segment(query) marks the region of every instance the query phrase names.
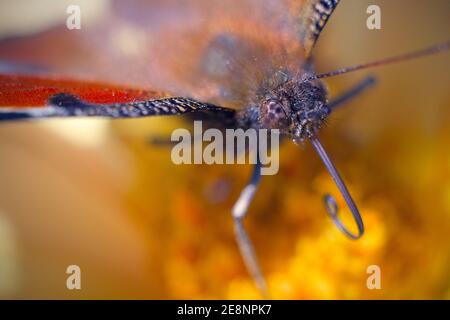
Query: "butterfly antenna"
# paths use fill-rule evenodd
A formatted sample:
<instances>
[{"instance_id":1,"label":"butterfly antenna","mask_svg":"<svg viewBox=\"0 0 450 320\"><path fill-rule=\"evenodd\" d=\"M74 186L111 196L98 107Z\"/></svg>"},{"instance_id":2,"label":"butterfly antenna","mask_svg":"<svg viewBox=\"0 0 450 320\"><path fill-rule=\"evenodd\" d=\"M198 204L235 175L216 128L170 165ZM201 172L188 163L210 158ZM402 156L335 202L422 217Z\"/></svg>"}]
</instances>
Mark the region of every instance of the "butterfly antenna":
<instances>
[{"instance_id":1,"label":"butterfly antenna","mask_svg":"<svg viewBox=\"0 0 450 320\"><path fill-rule=\"evenodd\" d=\"M356 234L350 232L338 217L338 212L339 210L335 198L329 194L324 195L324 199L325 205L328 213L337 227L346 235L350 238L355 240L361 237L364 232L364 224L358 209L347 188L321 143L317 137L310 138L313 146L325 165L331 175L342 195L352 214L358 229L358 233Z\"/></svg>"},{"instance_id":2,"label":"butterfly antenna","mask_svg":"<svg viewBox=\"0 0 450 320\"><path fill-rule=\"evenodd\" d=\"M311 76L310 80L326 78L335 76L363 69L385 65L393 63L405 61L422 57L434 54L450 49L450 39L449 41L442 43L429 47L416 51L387 58L376 61L358 65L343 68L329 72Z\"/></svg>"}]
</instances>

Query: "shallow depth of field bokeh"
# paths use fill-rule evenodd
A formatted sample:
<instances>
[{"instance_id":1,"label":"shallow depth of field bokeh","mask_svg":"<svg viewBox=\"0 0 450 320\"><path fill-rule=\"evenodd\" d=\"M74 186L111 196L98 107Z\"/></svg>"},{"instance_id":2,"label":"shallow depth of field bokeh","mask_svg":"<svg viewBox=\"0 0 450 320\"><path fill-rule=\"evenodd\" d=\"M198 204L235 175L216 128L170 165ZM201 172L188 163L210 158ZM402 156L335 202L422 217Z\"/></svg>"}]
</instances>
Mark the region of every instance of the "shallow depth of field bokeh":
<instances>
[{"instance_id":1,"label":"shallow depth of field bokeh","mask_svg":"<svg viewBox=\"0 0 450 320\"><path fill-rule=\"evenodd\" d=\"M235 299L260 297L246 271L235 243L230 209L250 175L249 166L209 165L174 166L170 159L170 148L149 145L148 137L167 135L181 124L177 118L131 120L53 120L40 123L0 124L0 298L226 298ZM365 220L366 234L358 241L350 241L338 231L325 213L321 195L330 191L336 195L341 207L345 207L331 179L310 146L299 148L288 141L280 148L280 170L277 175L264 177L245 223L253 240L273 299L337 299L450 298L450 54L444 54L327 80L332 98L368 74L375 74L378 84L334 114L321 134L322 141L348 185ZM333 16L317 46L316 62L319 71L326 71L416 49L448 39L450 5L448 1L371 1L345 0ZM364 27L368 2L380 4L382 11L382 31L369 31ZM70 291L65 288L66 266L78 264L82 271L82 291ZM366 267L376 264L381 268L381 290L368 290Z\"/></svg>"}]
</instances>

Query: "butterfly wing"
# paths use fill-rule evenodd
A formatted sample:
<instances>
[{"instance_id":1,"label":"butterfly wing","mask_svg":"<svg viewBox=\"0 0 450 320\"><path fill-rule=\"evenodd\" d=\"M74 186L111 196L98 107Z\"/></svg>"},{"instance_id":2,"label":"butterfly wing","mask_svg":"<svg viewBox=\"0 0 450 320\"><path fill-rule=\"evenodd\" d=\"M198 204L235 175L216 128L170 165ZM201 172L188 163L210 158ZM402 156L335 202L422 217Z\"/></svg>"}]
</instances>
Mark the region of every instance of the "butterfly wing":
<instances>
[{"instance_id":1,"label":"butterfly wing","mask_svg":"<svg viewBox=\"0 0 450 320\"><path fill-rule=\"evenodd\" d=\"M0 73L0 120L11 120L35 118L84 116L94 116L116 118L123 118L162 115L172 115L203 111L207 111L224 115L233 116L234 111L204 103L189 98L171 97L166 93L123 87L101 83L31 76L5 75Z\"/></svg>"},{"instance_id":2,"label":"butterfly wing","mask_svg":"<svg viewBox=\"0 0 450 320\"><path fill-rule=\"evenodd\" d=\"M248 93L253 92L271 75L279 71L282 78L285 69L298 69L305 61L306 54L313 46L311 33L301 31L313 24L314 19L306 19L313 13L305 8L332 1L292 0L231 0L227 1L213 0L205 1L181 0L131 0L129 1L112 1L109 13L91 24L74 31L63 27L57 27L28 38L8 40L0 44L0 66L21 66L26 65L40 73L50 74L55 73L99 81L107 79L111 82L153 89L157 92L171 92L177 96L184 96L232 108L237 108L252 100Z\"/></svg>"},{"instance_id":3,"label":"butterfly wing","mask_svg":"<svg viewBox=\"0 0 450 320\"><path fill-rule=\"evenodd\" d=\"M341 0L305 0L303 1L298 1L295 3L299 6L293 10L298 12L298 18L296 26L299 39L305 51L305 57L309 58L316 43L321 33L332 14Z\"/></svg>"},{"instance_id":4,"label":"butterfly wing","mask_svg":"<svg viewBox=\"0 0 450 320\"><path fill-rule=\"evenodd\" d=\"M0 74L0 106L5 107L14 107L16 108L45 106L51 97L57 94L63 93L75 95L84 101L91 103L103 104L120 103L139 101L168 97L170 95L163 92L144 90L137 88L121 86L98 82L76 80L54 77L33 76L13 74Z\"/></svg>"},{"instance_id":5,"label":"butterfly wing","mask_svg":"<svg viewBox=\"0 0 450 320\"><path fill-rule=\"evenodd\" d=\"M141 80L154 87L161 85L171 91L184 96L191 96L198 99L233 108L237 108L246 104L250 100L249 93L254 92L267 76L290 65L301 65L303 60L302 49L298 42L289 14L290 1L284 0L241 0L222 1L218 0L204 1L175 1L138 1L132 6L120 1L115 2L115 12L119 12L122 20L129 21L128 30L137 30L145 34L146 41L139 41L141 49L136 51L147 54L143 59L142 69L153 76Z\"/></svg>"}]
</instances>

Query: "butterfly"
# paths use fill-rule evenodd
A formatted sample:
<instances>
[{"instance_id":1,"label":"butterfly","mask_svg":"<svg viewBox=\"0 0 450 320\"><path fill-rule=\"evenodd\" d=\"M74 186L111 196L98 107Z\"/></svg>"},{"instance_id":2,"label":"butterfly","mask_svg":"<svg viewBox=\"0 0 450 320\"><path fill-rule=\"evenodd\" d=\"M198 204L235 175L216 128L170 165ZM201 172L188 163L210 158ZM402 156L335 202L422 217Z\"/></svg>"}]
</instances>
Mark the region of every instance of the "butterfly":
<instances>
[{"instance_id":1,"label":"butterfly","mask_svg":"<svg viewBox=\"0 0 450 320\"><path fill-rule=\"evenodd\" d=\"M339 189L354 218L358 232L353 234L339 219L337 202L330 194L323 196L326 210L338 228L350 238L357 239L364 234L363 219L346 186L318 138L318 133L334 110L373 85L375 81L372 77L366 78L342 95L329 100L325 84L322 79L367 68L424 56L449 49L450 41L414 52L320 74L315 71L313 57L314 47L340 1L336 0L250 0L229 1L157 0L149 1L111 1L111 9L100 22L79 31L69 31L64 26L24 39L11 39L0 45L0 60L9 62L0 68L0 121L32 120L45 118L84 117L130 118L170 115L190 115L192 119L206 119L214 125L234 128L279 129L282 135L297 144L311 142ZM261 163L257 162L248 183L244 188L231 211L235 226L236 240L247 268L261 292L267 295L267 287L251 242L244 227L243 222L261 179ZM46 49L37 51L29 50L38 46Z\"/></svg>"}]
</instances>

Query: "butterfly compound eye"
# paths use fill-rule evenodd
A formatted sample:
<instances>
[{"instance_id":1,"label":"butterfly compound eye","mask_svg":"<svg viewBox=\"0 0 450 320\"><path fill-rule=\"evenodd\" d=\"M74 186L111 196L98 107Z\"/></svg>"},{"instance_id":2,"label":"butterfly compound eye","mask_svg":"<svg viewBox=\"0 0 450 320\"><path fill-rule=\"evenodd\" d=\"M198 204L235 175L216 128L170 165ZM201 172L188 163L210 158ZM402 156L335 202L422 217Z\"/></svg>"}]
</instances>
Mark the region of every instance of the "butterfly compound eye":
<instances>
[{"instance_id":1,"label":"butterfly compound eye","mask_svg":"<svg viewBox=\"0 0 450 320\"><path fill-rule=\"evenodd\" d=\"M270 99L262 103L261 110L261 122L264 127L272 129L283 129L288 126L290 122L283 105L282 102L275 99Z\"/></svg>"}]
</instances>

